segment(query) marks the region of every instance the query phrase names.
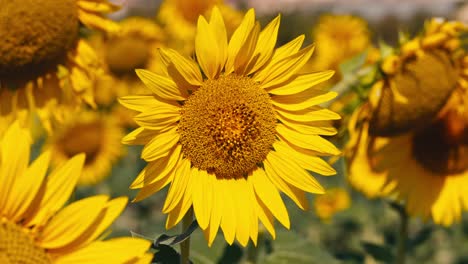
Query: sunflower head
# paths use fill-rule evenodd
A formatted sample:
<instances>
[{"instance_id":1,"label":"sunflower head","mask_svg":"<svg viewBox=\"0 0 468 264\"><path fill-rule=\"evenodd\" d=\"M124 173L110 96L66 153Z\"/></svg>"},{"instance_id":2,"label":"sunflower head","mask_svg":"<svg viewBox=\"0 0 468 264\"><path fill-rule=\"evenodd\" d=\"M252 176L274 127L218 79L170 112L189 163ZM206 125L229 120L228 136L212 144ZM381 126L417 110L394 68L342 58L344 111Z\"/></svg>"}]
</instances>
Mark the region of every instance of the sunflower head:
<instances>
[{"instance_id":1,"label":"sunflower head","mask_svg":"<svg viewBox=\"0 0 468 264\"><path fill-rule=\"evenodd\" d=\"M0 46L0 78L4 78L7 76L15 79L36 77L44 73L44 69L49 69L59 61L62 62L65 55L74 45L78 37L78 26L79 22L78 17L76 0L56 0L40 2L36 0L14 1L1 0L0 4L2 7L0 11L0 34L2 37L2 43ZM23 18L21 22L17 21L19 17Z\"/></svg>"},{"instance_id":2,"label":"sunflower head","mask_svg":"<svg viewBox=\"0 0 468 264\"><path fill-rule=\"evenodd\" d=\"M113 199L103 195L86 198L65 205L73 191L80 175L85 159L83 154L76 155L52 171L47 175L51 152L43 152L29 165L31 136L16 122L9 127L0 141L0 216L0 256L2 263L48 264L53 263L150 263L152 255L146 252L150 245L149 241L127 237L103 240L102 234L115 220L121 214L127 203L127 198L122 197ZM125 246L126 250L122 251Z\"/></svg>"},{"instance_id":3,"label":"sunflower head","mask_svg":"<svg viewBox=\"0 0 468 264\"><path fill-rule=\"evenodd\" d=\"M463 62L465 53L460 45L460 35L468 29L460 22L446 22L434 19L428 22L423 33L416 37L403 43L398 50L384 59L381 66L382 77L375 82L370 94L370 102L373 109L369 131L372 135L387 136L396 135L417 127L421 127L429 123L446 103L451 93L458 87L468 87L468 79L465 73L468 69Z\"/></svg>"},{"instance_id":4,"label":"sunflower head","mask_svg":"<svg viewBox=\"0 0 468 264\"><path fill-rule=\"evenodd\" d=\"M232 243L236 238L244 247L250 239L256 244L259 218L274 238L273 216L289 228L289 217L278 190L284 192L302 209L308 208L306 193L323 193L323 188L306 170L317 172L324 175L333 175L334 171L319 155L338 155L340 151L320 136L336 134L328 121L340 117L336 114L317 105L336 97L335 93L318 89L313 86L330 78L334 73L330 71L301 74L300 70L312 55L313 45L301 49L304 37L300 36L279 48L275 49L280 19L279 15L261 31L253 9L249 10L230 40L219 8L214 8L208 21L203 16L199 16L195 45L196 60L190 59L171 49L160 49L164 70L157 74L147 70L137 70L138 75L152 93L147 95L121 97L120 102L126 107L140 113L133 118L140 127L123 138L124 143L145 145L141 156L149 163L132 184L130 188L141 189L135 200L140 201L170 184L163 210L168 215L166 227L170 228L179 222L189 209L193 208L196 218L210 245L221 227L227 242Z\"/></svg>"},{"instance_id":5,"label":"sunflower head","mask_svg":"<svg viewBox=\"0 0 468 264\"><path fill-rule=\"evenodd\" d=\"M99 183L108 176L112 166L120 157L123 152L120 142L123 132L117 121L111 116L103 116L94 112L83 111L69 116L63 122L61 126L49 137L44 148L53 150L52 161L55 166L62 164L63 162L80 153L85 153L86 155L83 172L78 181L78 185L91 185Z\"/></svg>"},{"instance_id":6,"label":"sunflower head","mask_svg":"<svg viewBox=\"0 0 468 264\"><path fill-rule=\"evenodd\" d=\"M317 70L331 69L338 70L339 64L355 56L360 53L365 51L371 47L370 33L367 22L360 17L349 15L337 15L327 14L321 16L312 31L312 37L315 43L317 43L317 50L311 67Z\"/></svg>"}]
</instances>

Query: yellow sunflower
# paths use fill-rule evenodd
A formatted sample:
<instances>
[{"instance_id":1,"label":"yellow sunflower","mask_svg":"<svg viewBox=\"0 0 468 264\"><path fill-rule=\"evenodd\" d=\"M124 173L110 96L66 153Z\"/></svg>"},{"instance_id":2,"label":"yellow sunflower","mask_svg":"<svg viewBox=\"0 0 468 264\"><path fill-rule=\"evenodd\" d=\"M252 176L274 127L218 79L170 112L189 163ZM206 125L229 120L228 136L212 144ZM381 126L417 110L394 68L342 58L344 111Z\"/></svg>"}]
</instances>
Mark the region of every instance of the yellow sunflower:
<instances>
[{"instance_id":1,"label":"yellow sunflower","mask_svg":"<svg viewBox=\"0 0 468 264\"><path fill-rule=\"evenodd\" d=\"M122 197L110 200L106 195L95 196L74 202L62 208L71 194L79 177L85 158L83 154L77 155L46 176L51 152L44 152L28 166L30 154L30 135L16 122L8 128L0 142L0 263L48 264L54 263L151 263L152 255L146 252L150 245L150 241L127 237L102 240L101 235L114 221L124 209L127 203L127 198Z\"/></svg>"},{"instance_id":2,"label":"yellow sunflower","mask_svg":"<svg viewBox=\"0 0 468 264\"><path fill-rule=\"evenodd\" d=\"M88 111L73 114L66 118L62 125L55 129L54 133L49 136L44 147L52 152L52 162L56 167L79 153L85 153L86 157L83 172L78 181L78 185L91 185L99 183L109 175L113 165L122 155L124 151L120 142L124 134L123 129L118 125L118 121L111 116Z\"/></svg>"},{"instance_id":3,"label":"yellow sunflower","mask_svg":"<svg viewBox=\"0 0 468 264\"><path fill-rule=\"evenodd\" d=\"M321 220L325 222L329 222L334 215L339 212L349 208L351 201L350 197L348 193L345 189L341 188L332 188L327 190L325 194L317 196L314 201L314 209L316 214Z\"/></svg>"},{"instance_id":4,"label":"yellow sunflower","mask_svg":"<svg viewBox=\"0 0 468 264\"><path fill-rule=\"evenodd\" d=\"M60 119L59 107L76 108L83 102L94 107L94 99L92 87L92 82L100 71L100 65L93 50L79 35L80 23L90 28L108 31L116 31L118 27L115 23L102 17L102 14L114 11L118 8L104 0L52 0L48 1L30 0L0 0L0 34L2 38L0 45L0 107L0 119L6 120L9 115L16 117L30 111L37 113L47 129L51 130L49 121L53 118Z\"/></svg>"},{"instance_id":5,"label":"yellow sunflower","mask_svg":"<svg viewBox=\"0 0 468 264\"><path fill-rule=\"evenodd\" d=\"M353 186L370 197L389 195L395 195L406 202L407 211L412 215L419 215L425 218L432 218L435 223L449 225L460 219L461 211L468 209L468 193L466 187L468 178L468 57L459 44L459 32L467 30L461 23L432 20L426 26L425 32L420 36L403 44L398 55L391 55L382 63L383 78L377 81L371 92L369 101L356 112L350 122L349 164L349 180Z\"/></svg>"},{"instance_id":6,"label":"yellow sunflower","mask_svg":"<svg viewBox=\"0 0 468 264\"><path fill-rule=\"evenodd\" d=\"M217 6L221 12L225 20L227 33L229 35L237 28L241 21L243 16L243 13L224 3L224 0L201 0L197 1L175 0L164 0L161 5L157 14L157 18L163 25L170 38L170 46L182 51L185 54L190 54L194 51L193 41L196 34L197 22L199 15L209 16L211 11L214 6Z\"/></svg>"},{"instance_id":7,"label":"yellow sunflower","mask_svg":"<svg viewBox=\"0 0 468 264\"><path fill-rule=\"evenodd\" d=\"M141 189L134 201L142 200L170 184L163 211L168 214L166 229L178 224L191 206L210 246L220 226L227 242L231 244L236 238L244 247L250 239L256 244L259 218L274 238L273 216L288 229L290 225L288 213L279 192L284 192L302 209L308 208L306 193L323 193L323 188L307 171L311 171L326 175L336 174L334 170L318 156L340 154L339 150L320 135L331 135L337 132L326 121L340 117L336 114L317 105L335 97L336 93L314 89L314 85L331 77L334 71L328 71L304 74L297 73L312 55L313 46L301 47L305 36L299 37L279 48L275 48L280 19L279 15L261 31L253 9L249 10L240 25L228 41L223 19L219 10L214 8L209 22L200 16L195 41L196 61L185 57L171 49L160 49L167 71L162 75L139 69L137 73L151 91L152 95L123 97L120 101L125 107L141 112L134 119L141 126L122 139L125 144L145 144L141 157L149 163L130 186L134 189Z\"/></svg>"},{"instance_id":8,"label":"yellow sunflower","mask_svg":"<svg viewBox=\"0 0 468 264\"><path fill-rule=\"evenodd\" d=\"M328 14L320 16L318 21L312 32L312 39L317 44L316 51L311 61L306 65L305 69L316 70L334 69L337 73L331 82L336 82L341 78L339 70L339 65L343 62L365 51L369 52L368 57L369 62L375 61L378 56L378 51L372 47L368 25L366 21L359 17L350 15L336 15Z\"/></svg>"}]
</instances>

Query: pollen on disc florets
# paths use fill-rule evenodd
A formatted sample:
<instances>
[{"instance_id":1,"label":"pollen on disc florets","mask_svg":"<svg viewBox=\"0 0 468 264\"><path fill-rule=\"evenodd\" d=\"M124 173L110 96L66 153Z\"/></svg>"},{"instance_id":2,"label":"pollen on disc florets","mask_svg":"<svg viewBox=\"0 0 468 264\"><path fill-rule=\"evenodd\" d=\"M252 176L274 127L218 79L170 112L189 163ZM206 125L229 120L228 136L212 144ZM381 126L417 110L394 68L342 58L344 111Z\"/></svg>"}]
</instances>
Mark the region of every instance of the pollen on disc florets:
<instances>
[{"instance_id":1,"label":"pollen on disc florets","mask_svg":"<svg viewBox=\"0 0 468 264\"><path fill-rule=\"evenodd\" d=\"M15 78L33 77L40 74L52 66L56 65L58 60L65 57L66 52L76 43L79 28L78 11L76 0L0 0L0 34L1 38L0 47L0 77Z\"/></svg>"},{"instance_id":2,"label":"pollen on disc florets","mask_svg":"<svg viewBox=\"0 0 468 264\"><path fill-rule=\"evenodd\" d=\"M272 147L275 137L276 117L268 94L256 83L252 79L231 74L214 80L208 80L196 91L190 96L183 106L181 112L181 118L178 128L183 153L192 163L194 167L216 175L217 177L232 178L244 177L263 161Z\"/></svg>"},{"instance_id":3,"label":"pollen on disc florets","mask_svg":"<svg viewBox=\"0 0 468 264\"><path fill-rule=\"evenodd\" d=\"M11 263L34 264L48 264L52 263L45 250L37 246L34 242L33 238L21 227L7 221L0 220L0 258L2 262Z\"/></svg>"}]
</instances>

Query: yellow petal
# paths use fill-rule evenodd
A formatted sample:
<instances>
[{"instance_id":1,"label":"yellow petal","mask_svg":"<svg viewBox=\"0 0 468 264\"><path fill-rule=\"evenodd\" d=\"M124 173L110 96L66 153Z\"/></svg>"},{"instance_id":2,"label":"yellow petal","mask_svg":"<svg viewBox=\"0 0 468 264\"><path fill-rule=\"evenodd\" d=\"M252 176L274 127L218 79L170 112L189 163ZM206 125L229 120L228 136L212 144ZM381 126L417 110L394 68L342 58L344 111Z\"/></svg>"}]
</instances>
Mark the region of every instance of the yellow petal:
<instances>
[{"instance_id":1,"label":"yellow petal","mask_svg":"<svg viewBox=\"0 0 468 264\"><path fill-rule=\"evenodd\" d=\"M195 184L193 187L193 206L195 215L199 225L202 230L205 230L208 226L210 221L211 211L213 200L213 186L212 182L208 177L215 177L214 175L210 175L204 170L199 170L196 168L192 168L191 174L194 179Z\"/></svg>"},{"instance_id":2,"label":"yellow petal","mask_svg":"<svg viewBox=\"0 0 468 264\"><path fill-rule=\"evenodd\" d=\"M273 66L277 64L280 61L289 56L298 52L301 47L304 40L304 35L300 35L293 40L275 50L272 56L270 61L261 69L256 73L255 72L254 79L257 81L264 80L265 78L270 72Z\"/></svg>"},{"instance_id":3,"label":"yellow petal","mask_svg":"<svg viewBox=\"0 0 468 264\"><path fill-rule=\"evenodd\" d=\"M10 197L11 190L17 178L23 175L28 165L29 160L31 139L30 135L26 129L21 128L19 122L14 122L6 131L0 146L0 205L1 211L9 206L10 201L8 201L14 197Z\"/></svg>"},{"instance_id":4,"label":"yellow petal","mask_svg":"<svg viewBox=\"0 0 468 264\"><path fill-rule=\"evenodd\" d=\"M290 129L281 124L276 125L276 130L279 136L284 139L288 142L299 147L312 150L321 153L333 155L338 155L342 153L331 143L325 139L320 136L316 135L304 135Z\"/></svg>"},{"instance_id":5,"label":"yellow petal","mask_svg":"<svg viewBox=\"0 0 468 264\"><path fill-rule=\"evenodd\" d=\"M277 118L279 121L287 127L298 132L302 134L309 135L321 135L332 136L338 133L336 128L332 126L332 122L326 121L317 121L309 122L305 125L304 123L297 122L284 118L283 117L278 115Z\"/></svg>"},{"instance_id":6,"label":"yellow petal","mask_svg":"<svg viewBox=\"0 0 468 264\"><path fill-rule=\"evenodd\" d=\"M278 108L279 107L275 106L274 107L279 115L290 120L303 123L319 121L328 120L337 120L342 119L340 115L330 110L318 106L314 106L307 109L296 111L290 111Z\"/></svg>"},{"instance_id":7,"label":"yellow petal","mask_svg":"<svg viewBox=\"0 0 468 264\"><path fill-rule=\"evenodd\" d=\"M180 222L187 212L192 205L193 201L192 196L193 198L193 185L195 180L195 176L194 178L190 173L190 178L185 190L183 190L183 197L182 199L177 205L174 209L169 212L166 222L166 229L170 229L171 228Z\"/></svg>"},{"instance_id":8,"label":"yellow petal","mask_svg":"<svg viewBox=\"0 0 468 264\"><path fill-rule=\"evenodd\" d=\"M156 95L161 98L169 100L177 100L181 101L185 100L188 96L187 91L182 89L178 87L176 83L170 79L152 72L148 70L141 69L137 69L136 73L146 86Z\"/></svg>"},{"instance_id":9,"label":"yellow petal","mask_svg":"<svg viewBox=\"0 0 468 264\"><path fill-rule=\"evenodd\" d=\"M255 80L259 81L264 89L266 89L269 87L280 84L284 82L299 71L305 64L308 61L314 50L314 45L309 45L309 46L292 55L289 56L279 61L275 64L272 64L271 69L266 73L264 78L258 79L260 78L255 77Z\"/></svg>"},{"instance_id":10,"label":"yellow petal","mask_svg":"<svg viewBox=\"0 0 468 264\"><path fill-rule=\"evenodd\" d=\"M179 160L181 159L181 146L177 145L169 154L149 163L140 173L132 183L130 187L132 189L138 189L143 187L146 185L152 184L166 177L175 170Z\"/></svg>"},{"instance_id":11,"label":"yellow petal","mask_svg":"<svg viewBox=\"0 0 468 264\"><path fill-rule=\"evenodd\" d=\"M156 136L158 131L150 130L140 127L127 134L122 140L123 145L124 144L131 145L144 145L148 143L152 139Z\"/></svg>"},{"instance_id":12,"label":"yellow petal","mask_svg":"<svg viewBox=\"0 0 468 264\"><path fill-rule=\"evenodd\" d=\"M236 233L237 217L234 207L235 206L234 202L234 198L232 192L231 180L226 179L218 179L219 183L218 186L223 194L224 199L223 200L224 204L223 209L220 226L223 231L226 242L231 246L234 241Z\"/></svg>"},{"instance_id":13,"label":"yellow petal","mask_svg":"<svg viewBox=\"0 0 468 264\"><path fill-rule=\"evenodd\" d=\"M172 182L168 192L166 198L162 211L163 213L167 213L174 209L181 200L184 194L185 190L190 178L190 167L191 165L189 160L185 159L181 159L181 160L176 168L175 172L174 181Z\"/></svg>"},{"instance_id":14,"label":"yellow petal","mask_svg":"<svg viewBox=\"0 0 468 264\"><path fill-rule=\"evenodd\" d=\"M44 180L50 160L51 155L50 151L46 151L37 158L27 169L23 175L18 175L10 194L10 197L15 197L15 199L10 200L2 213L9 219L12 221L16 221L21 218L25 212L30 206L34 199L39 199L36 196Z\"/></svg>"},{"instance_id":15,"label":"yellow petal","mask_svg":"<svg viewBox=\"0 0 468 264\"><path fill-rule=\"evenodd\" d=\"M203 82L203 79L197 63L190 59L188 59L181 55L175 50L169 49L163 48L165 49L160 49L160 53L163 58L169 61L173 64L175 68L189 84L196 86L201 86Z\"/></svg>"},{"instance_id":16,"label":"yellow petal","mask_svg":"<svg viewBox=\"0 0 468 264\"><path fill-rule=\"evenodd\" d=\"M283 84L278 85L267 88L268 93L276 95L287 95L296 94L304 91L312 87L329 79L334 75L334 71L328 70L329 71L324 71L305 74L298 75L294 76L292 80L283 85Z\"/></svg>"},{"instance_id":17,"label":"yellow petal","mask_svg":"<svg viewBox=\"0 0 468 264\"><path fill-rule=\"evenodd\" d=\"M135 122L140 126L152 130L162 130L168 127L177 125L177 123L181 116L179 112L180 109L178 107L166 105L167 106L159 106L148 109L146 111L139 114L134 117Z\"/></svg>"},{"instance_id":18,"label":"yellow petal","mask_svg":"<svg viewBox=\"0 0 468 264\"><path fill-rule=\"evenodd\" d=\"M169 103L169 101L162 101L161 99L157 99L152 95L134 95L130 96L126 96L118 98L119 103L126 107L126 108L140 112L143 112L147 110L161 105L164 106L168 104L172 106L177 106L179 105Z\"/></svg>"},{"instance_id":19,"label":"yellow petal","mask_svg":"<svg viewBox=\"0 0 468 264\"><path fill-rule=\"evenodd\" d=\"M145 161L153 161L160 158L168 153L171 149L175 147L179 139L179 135L174 128L172 130L160 134L156 136L143 148L141 156Z\"/></svg>"},{"instance_id":20,"label":"yellow petal","mask_svg":"<svg viewBox=\"0 0 468 264\"><path fill-rule=\"evenodd\" d=\"M320 194L324 193L324 190L320 183L307 172L294 162L290 157L283 153L271 151L268 155L265 161L276 173L279 176L288 183L302 190L312 193L316 193Z\"/></svg>"},{"instance_id":21,"label":"yellow petal","mask_svg":"<svg viewBox=\"0 0 468 264\"><path fill-rule=\"evenodd\" d=\"M71 243L86 231L94 222L98 217L102 217L101 212L109 198L108 196L102 195L100 196L96 196L80 200L69 205L63 209L51 219L40 234L39 233L38 242L39 246L46 249L55 249L63 247Z\"/></svg>"},{"instance_id":22,"label":"yellow petal","mask_svg":"<svg viewBox=\"0 0 468 264\"><path fill-rule=\"evenodd\" d=\"M78 11L78 15L80 22L84 24L88 27L93 29L102 31L112 33L118 32L119 28L119 25L115 22L106 18L98 16L92 13L87 12L79 9Z\"/></svg>"},{"instance_id":23,"label":"yellow petal","mask_svg":"<svg viewBox=\"0 0 468 264\"><path fill-rule=\"evenodd\" d=\"M120 6L111 3L107 1L100 2L91 0L92 1L83 0L77 1L78 8L94 13L109 13L114 12L120 9Z\"/></svg>"},{"instance_id":24,"label":"yellow petal","mask_svg":"<svg viewBox=\"0 0 468 264\"><path fill-rule=\"evenodd\" d=\"M261 221L272 237L274 240L276 237L276 233L274 227L274 218L273 216L266 206L262 203L260 199L256 198L259 200L256 204L256 208L258 216Z\"/></svg>"},{"instance_id":25,"label":"yellow petal","mask_svg":"<svg viewBox=\"0 0 468 264\"><path fill-rule=\"evenodd\" d=\"M260 32L251 61L249 62L249 66L250 70L247 75L249 75L255 72L263 66L264 66L266 62L270 59L273 53L276 44L278 32L280 21L281 16L279 15L273 20Z\"/></svg>"},{"instance_id":26,"label":"yellow petal","mask_svg":"<svg viewBox=\"0 0 468 264\"><path fill-rule=\"evenodd\" d=\"M59 255L54 261L54 263L61 264L92 263L96 264L119 263L132 263L141 257L147 258L145 253L149 248L152 242L142 239L126 237L116 238L105 241L96 241L87 246L71 252L67 254Z\"/></svg>"},{"instance_id":27,"label":"yellow petal","mask_svg":"<svg viewBox=\"0 0 468 264\"><path fill-rule=\"evenodd\" d=\"M26 214L30 218L25 222L25 226L40 225L51 216L53 215L63 206L70 196L81 174L85 159L85 154L80 154L75 156L61 166L55 169L47 178L47 184L42 190L44 193L41 199L34 200L27 213Z\"/></svg>"},{"instance_id":28,"label":"yellow petal","mask_svg":"<svg viewBox=\"0 0 468 264\"><path fill-rule=\"evenodd\" d=\"M228 47L228 55L226 63L225 70L228 73L234 71L234 65L237 55L243 46L245 42L249 36L255 24L255 13L254 9L249 9L245 15L240 25L234 32L229 42Z\"/></svg>"},{"instance_id":29,"label":"yellow petal","mask_svg":"<svg viewBox=\"0 0 468 264\"><path fill-rule=\"evenodd\" d=\"M224 195L221 191L220 181L217 180L214 175L211 179L213 186L213 206L211 212L209 227L204 231L205 236L207 239L209 247L211 246L217 234L221 221L223 211L224 201Z\"/></svg>"},{"instance_id":30,"label":"yellow petal","mask_svg":"<svg viewBox=\"0 0 468 264\"><path fill-rule=\"evenodd\" d=\"M281 141L276 141L273 146L277 152L283 153L290 157L300 166L304 169L318 173L325 176L335 175L336 171L326 162L319 157L305 154L300 152L298 152L291 148L285 143Z\"/></svg>"},{"instance_id":31,"label":"yellow petal","mask_svg":"<svg viewBox=\"0 0 468 264\"><path fill-rule=\"evenodd\" d=\"M289 229L290 225L289 216L287 210L281 197L279 194L277 189L267 177L264 170L260 169L256 169L247 179L247 180L251 186L255 191L257 198L261 200L269 210L285 227Z\"/></svg>"},{"instance_id":32,"label":"yellow petal","mask_svg":"<svg viewBox=\"0 0 468 264\"><path fill-rule=\"evenodd\" d=\"M174 177L174 173L169 173L168 175L160 180L155 182L151 184L146 185L140 189L140 190L137 195L132 201L133 202L138 202L142 200L147 198L153 194L159 191L172 181Z\"/></svg>"},{"instance_id":33,"label":"yellow petal","mask_svg":"<svg viewBox=\"0 0 468 264\"><path fill-rule=\"evenodd\" d=\"M266 161L264 164L265 172L268 178L280 191L284 193L295 202L297 206L303 210L308 210L309 206L308 200L306 196L304 191L292 185L287 182L281 177L278 174Z\"/></svg>"},{"instance_id":34,"label":"yellow petal","mask_svg":"<svg viewBox=\"0 0 468 264\"><path fill-rule=\"evenodd\" d=\"M246 75L250 69L248 68L249 64L248 63L252 60L260 31L260 25L257 21L254 26L243 44L243 45L236 56L234 64L234 71L239 75Z\"/></svg>"},{"instance_id":35,"label":"yellow petal","mask_svg":"<svg viewBox=\"0 0 468 264\"><path fill-rule=\"evenodd\" d=\"M313 89L309 89L302 92L296 94L290 95L277 96L273 96L271 101L275 106L288 111L298 111L310 108L319 104L329 101L337 96L337 92L324 92L319 90Z\"/></svg>"},{"instance_id":36,"label":"yellow petal","mask_svg":"<svg viewBox=\"0 0 468 264\"><path fill-rule=\"evenodd\" d=\"M243 178L231 181L232 194L236 212L235 212L237 220L236 229L236 237L240 244L245 247L249 240L251 227L250 226L251 221L250 220L250 216L253 212L252 207L255 200L253 190L255 189Z\"/></svg>"}]
</instances>

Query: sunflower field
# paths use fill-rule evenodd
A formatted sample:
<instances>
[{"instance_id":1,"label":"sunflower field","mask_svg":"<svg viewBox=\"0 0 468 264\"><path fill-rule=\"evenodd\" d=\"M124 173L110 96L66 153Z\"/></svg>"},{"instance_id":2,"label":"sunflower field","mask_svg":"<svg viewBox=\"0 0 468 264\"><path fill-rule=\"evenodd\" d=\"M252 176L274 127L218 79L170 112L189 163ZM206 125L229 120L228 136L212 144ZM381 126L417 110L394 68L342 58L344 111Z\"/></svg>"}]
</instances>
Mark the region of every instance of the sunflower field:
<instances>
[{"instance_id":1,"label":"sunflower field","mask_svg":"<svg viewBox=\"0 0 468 264\"><path fill-rule=\"evenodd\" d=\"M468 1L464 0L328 0L0 0L0 264L102 263L143 264L199 263L203 264L292 263L360 264L392 263L467 264L468 253Z\"/></svg>"}]
</instances>

